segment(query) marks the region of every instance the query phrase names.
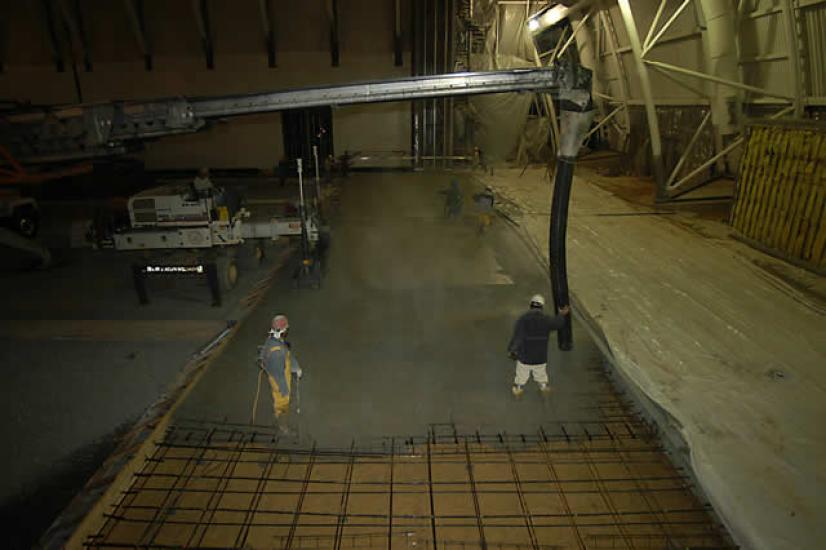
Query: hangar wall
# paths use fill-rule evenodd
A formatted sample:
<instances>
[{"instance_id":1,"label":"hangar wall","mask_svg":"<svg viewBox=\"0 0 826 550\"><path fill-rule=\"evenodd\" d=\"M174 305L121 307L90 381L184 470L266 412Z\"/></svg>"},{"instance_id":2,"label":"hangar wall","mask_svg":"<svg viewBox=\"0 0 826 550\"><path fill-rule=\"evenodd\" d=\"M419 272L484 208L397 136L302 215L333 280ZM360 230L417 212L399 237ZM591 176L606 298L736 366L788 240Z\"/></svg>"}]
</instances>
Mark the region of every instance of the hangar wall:
<instances>
[{"instance_id":1,"label":"hangar wall","mask_svg":"<svg viewBox=\"0 0 826 550\"><path fill-rule=\"evenodd\" d=\"M292 0L266 2L276 41L276 67L270 69L260 2L234 2L230 0L207 0L214 53L214 69L207 68L193 2L143 1L146 43L152 54L152 70L146 70L144 58L124 1L88 0L79 3L91 70L84 68L83 47L64 24L58 3L52 3L52 17L64 70L59 73L42 2L1 1L2 21L14 20L16 25L0 24L0 57L4 69L0 75L0 99L52 104L78 102L78 86L84 102L123 99L244 93L329 83L400 77L410 75L410 59L406 28L403 32L403 66L394 66L395 5L393 1L357 0L338 2L340 66L331 66L329 2ZM147 144L143 156L148 168L190 168L194 166L271 168L283 155L281 119L278 113L234 119L200 134L180 136ZM340 108L333 111L333 131L336 153L348 150L410 150L410 107L405 103ZM402 21L409 7L409 0L401 0ZM79 86L73 77L73 57Z\"/></svg>"}]
</instances>

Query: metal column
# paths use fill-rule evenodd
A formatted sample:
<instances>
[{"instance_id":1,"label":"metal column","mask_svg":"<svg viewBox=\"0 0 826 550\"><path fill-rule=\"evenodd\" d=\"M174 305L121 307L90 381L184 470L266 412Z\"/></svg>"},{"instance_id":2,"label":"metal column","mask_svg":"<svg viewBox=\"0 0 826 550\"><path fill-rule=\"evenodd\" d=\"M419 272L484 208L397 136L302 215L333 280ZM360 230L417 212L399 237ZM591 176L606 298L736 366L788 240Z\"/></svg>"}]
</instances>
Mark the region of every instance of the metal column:
<instances>
[{"instance_id":1,"label":"metal column","mask_svg":"<svg viewBox=\"0 0 826 550\"><path fill-rule=\"evenodd\" d=\"M646 111L646 117L650 135L652 155L652 167L657 189L657 198L666 198L665 182L666 180L662 156L661 138L656 110L646 65L643 59L642 47L637 29L631 9L629 0L617 0L627 32L637 70Z\"/></svg>"}]
</instances>

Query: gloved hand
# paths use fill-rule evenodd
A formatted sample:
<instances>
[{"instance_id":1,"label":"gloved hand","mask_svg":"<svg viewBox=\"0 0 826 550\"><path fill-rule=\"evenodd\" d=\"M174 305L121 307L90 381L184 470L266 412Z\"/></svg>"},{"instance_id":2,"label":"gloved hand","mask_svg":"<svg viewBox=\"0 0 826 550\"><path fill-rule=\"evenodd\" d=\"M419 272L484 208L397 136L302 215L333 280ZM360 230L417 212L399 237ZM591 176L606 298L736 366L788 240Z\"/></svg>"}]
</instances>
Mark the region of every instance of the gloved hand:
<instances>
[{"instance_id":1,"label":"gloved hand","mask_svg":"<svg viewBox=\"0 0 826 550\"><path fill-rule=\"evenodd\" d=\"M303 370L299 367L294 373L298 380L301 380L303 376Z\"/></svg>"},{"instance_id":2,"label":"gloved hand","mask_svg":"<svg viewBox=\"0 0 826 550\"><path fill-rule=\"evenodd\" d=\"M508 355L511 360L516 360L518 356L516 352L512 351L510 351L509 350Z\"/></svg>"}]
</instances>

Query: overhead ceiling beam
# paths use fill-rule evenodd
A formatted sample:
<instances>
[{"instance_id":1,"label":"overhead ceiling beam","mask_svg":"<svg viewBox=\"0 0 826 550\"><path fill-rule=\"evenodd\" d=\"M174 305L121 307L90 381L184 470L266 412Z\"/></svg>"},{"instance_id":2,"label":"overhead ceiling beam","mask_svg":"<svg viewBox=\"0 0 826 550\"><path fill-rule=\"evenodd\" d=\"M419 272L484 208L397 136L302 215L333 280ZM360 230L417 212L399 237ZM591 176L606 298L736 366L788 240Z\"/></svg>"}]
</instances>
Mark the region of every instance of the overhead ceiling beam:
<instances>
[{"instance_id":1,"label":"overhead ceiling beam","mask_svg":"<svg viewBox=\"0 0 826 550\"><path fill-rule=\"evenodd\" d=\"M265 41L268 57L268 65L271 69L276 67L276 45L274 28L271 20L272 6L272 0L259 0L259 9L264 33Z\"/></svg>"},{"instance_id":2,"label":"overhead ceiling beam","mask_svg":"<svg viewBox=\"0 0 826 550\"><path fill-rule=\"evenodd\" d=\"M330 42L331 62L333 67L338 67L340 63L339 25L338 18L338 0L327 0L327 5L328 17L330 25Z\"/></svg>"},{"instance_id":3,"label":"overhead ceiling beam","mask_svg":"<svg viewBox=\"0 0 826 550\"><path fill-rule=\"evenodd\" d=\"M143 0L124 0L124 4L129 18L132 31L141 52L144 58L145 69L150 72L153 67L153 61L150 43L148 39L143 7Z\"/></svg>"},{"instance_id":4,"label":"overhead ceiling beam","mask_svg":"<svg viewBox=\"0 0 826 550\"><path fill-rule=\"evenodd\" d=\"M206 62L207 69L214 69L214 53L212 36L211 31L208 4L207 0L193 0L193 6L194 14L199 33Z\"/></svg>"},{"instance_id":5,"label":"overhead ceiling beam","mask_svg":"<svg viewBox=\"0 0 826 550\"><path fill-rule=\"evenodd\" d=\"M80 8L80 0L74 0L70 6L70 0L58 0L58 4L65 24L70 34L70 38L78 48L83 61L85 71L89 72L93 69L86 35Z\"/></svg>"},{"instance_id":6,"label":"overhead ceiling beam","mask_svg":"<svg viewBox=\"0 0 826 550\"><path fill-rule=\"evenodd\" d=\"M394 4L394 63L396 67L403 66L402 33L402 27L401 20L402 16L401 11L401 0L393 0Z\"/></svg>"},{"instance_id":7,"label":"overhead ceiling beam","mask_svg":"<svg viewBox=\"0 0 826 550\"><path fill-rule=\"evenodd\" d=\"M52 53L53 61L58 72L65 72L65 67L63 59L62 50L56 28L50 0L41 0L41 13L45 27L47 32Z\"/></svg>"}]
</instances>

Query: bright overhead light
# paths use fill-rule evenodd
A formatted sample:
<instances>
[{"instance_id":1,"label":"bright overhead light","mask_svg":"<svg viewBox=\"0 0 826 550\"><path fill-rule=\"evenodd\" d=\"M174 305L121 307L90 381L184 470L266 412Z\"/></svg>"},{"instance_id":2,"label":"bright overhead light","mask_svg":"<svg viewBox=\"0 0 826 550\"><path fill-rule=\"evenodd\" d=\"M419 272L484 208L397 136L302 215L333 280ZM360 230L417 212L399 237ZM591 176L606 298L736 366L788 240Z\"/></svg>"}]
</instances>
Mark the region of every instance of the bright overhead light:
<instances>
[{"instance_id":1,"label":"bright overhead light","mask_svg":"<svg viewBox=\"0 0 826 550\"><path fill-rule=\"evenodd\" d=\"M549 27L555 25L568 16L569 8L561 4L558 4L553 7L542 14L541 18L541 22L544 27Z\"/></svg>"},{"instance_id":2,"label":"bright overhead light","mask_svg":"<svg viewBox=\"0 0 826 550\"><path fill-rule=\"evenodd\" d=\"M561 4L557 4L552 7L536 15L528 20L528 27L530 31L535 32L541 29L545 29L555 25L564 19L569 15L569 8Z\"/></svg>"}]
</instances>

